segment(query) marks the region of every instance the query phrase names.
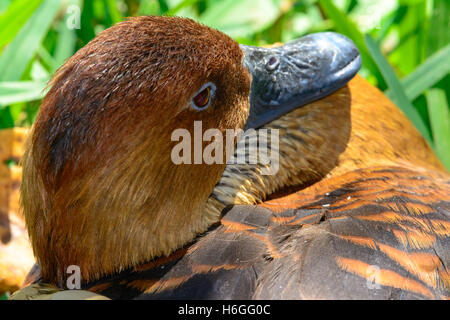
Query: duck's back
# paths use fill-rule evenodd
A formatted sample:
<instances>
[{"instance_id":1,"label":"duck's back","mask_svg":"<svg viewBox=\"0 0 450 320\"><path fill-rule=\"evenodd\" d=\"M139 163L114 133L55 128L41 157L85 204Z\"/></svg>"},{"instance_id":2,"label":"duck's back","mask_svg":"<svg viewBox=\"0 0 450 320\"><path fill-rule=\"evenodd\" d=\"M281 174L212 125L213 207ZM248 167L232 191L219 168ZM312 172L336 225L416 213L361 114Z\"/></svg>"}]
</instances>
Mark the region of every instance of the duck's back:
<instances>
[{"instance_id":1,"label":"duck's back","mask_svg":"<svg viewBox=\"0 0 450 320\"><path fill-rule=\"evenodd\" d=\"M432 175L428 172L392 166L382 166L358 170L327 180L296 194L267 202L261 206L276 212L274 216L282 216L279 229L293 230L280 233L292 238L279 246L281 258L275 259L262 278L256 294L260 298L276 297L283 298L350 298L375 299L445 298L449 296L450 232L450 179ZM284 283L283 291L271 290Z\"/></svg>"}]
</instances>

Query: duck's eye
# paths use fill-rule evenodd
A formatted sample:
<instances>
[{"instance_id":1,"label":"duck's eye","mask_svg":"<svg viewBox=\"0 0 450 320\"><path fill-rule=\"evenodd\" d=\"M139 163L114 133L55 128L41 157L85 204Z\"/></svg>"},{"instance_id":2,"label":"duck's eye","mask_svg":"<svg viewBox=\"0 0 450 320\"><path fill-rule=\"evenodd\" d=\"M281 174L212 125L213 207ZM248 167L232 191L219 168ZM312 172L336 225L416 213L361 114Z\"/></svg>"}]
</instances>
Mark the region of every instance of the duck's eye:
<instances>
[{"instance_id":1,"label":"duck's eye","mask_svg":"<svg viewBox=\"0 0 450 320\"><path fill-rule=\"evenodd\" d=\"M197 110L204 110L208 108L213 97L215 92L216 87L213 83L209 82L202 86L194 95L191 102L193 108Z\"/></svg>"}]
</instances>

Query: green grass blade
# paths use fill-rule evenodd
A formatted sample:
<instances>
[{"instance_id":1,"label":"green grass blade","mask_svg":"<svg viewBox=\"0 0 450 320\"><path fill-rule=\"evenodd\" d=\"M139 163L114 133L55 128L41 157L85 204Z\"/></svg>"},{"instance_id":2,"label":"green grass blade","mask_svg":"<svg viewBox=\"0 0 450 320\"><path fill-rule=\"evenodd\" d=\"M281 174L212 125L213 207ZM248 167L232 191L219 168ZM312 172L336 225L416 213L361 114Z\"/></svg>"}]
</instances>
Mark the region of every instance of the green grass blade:
<instances>
[{"instance_id":1,"label":"green grass blade","mask_svg":"<svg viewBox=\"0 0 450 320\"><path fill-rule=\"evenodd\" d=\"M450 43L450 34L449 30L450 20L450 0L432 0L433 8L432 16L430 20L430 26L429 43L428 47L429 51L428 54L431 54Z\"/></svg>"},{"instance_id":2,"label":"green grass blade","mask_svg":"<svg viewBox=\"0 0 450 320\"><path fill-rule=\"evenodd\" d=\"M93 26L94 12L94 2L91 0L83 0L83 6L81 14L81 24L80 29L77 30L78 35L82 42L82 46L86 45L86 44L96 36L95 31Z\"/></svg>"},{"instance_id":3,"label":"green grass blade","mask_svg":"<svg viewBox=\"0 0 450 320\"><path fill-rule=\"evenodd\" d=\"M392 99L396 104L405 114L410 120L429 143L433 145L430 135L422 119L417 111L408 99L405 93L402 85L389 64L380 51L374 39L367 34L364 39L368 49L381 72L392 93Z\"/></svg>"},{"instance_id":4,"label":"green grass blade","mask_svg":"<svg viewBox=\"0 0 450 320\"><path fill-rule=\"evenodd\" d=\"M19 32L9 46L5 49L0 57L0 81L15 81L19 80L39 47L51 24L61 4L59 0L45 0L36 10L27 23Z\"/></svg>"},{"instance_id":5,"label":"green grass blade","mask_svg":"<svg viewBox=\"0 0 450 320\"><path fill-rule=\"evenodd\" d=\"M393 51L389 55L391 61L396 64L396 69L400 75L405 75L411 73L415 68L418 65L423 62L424 54L428 45L427 41L426 30L429 26L428 22L429 18L426 12L426 8L425 1L414 3L408 3L406 14L396 27L397 33L398 31L399 40Z\"/></svg>"},{"instance_id":6,"label":"green grass blade","mask_svg":"<svg viewBox=\"0 0 450 320\"><path fill-rule=\"evenodd\" d=\"M16 0L11 3L6 12L3 13L0 17L0 48L9 43L13 40L16 35L38 7L41 4L42 0Z\"/></svg>"},{"instance_id":7,"label":"green grass blade","mask_svg":"<svg viewBox=\"0 0 450 320\"><path fill-rule=\"evenodd\" d=\"M9 128L13 128L14 126L14 121L10 107L6 107L2 109L0 106L0 129Z\"/></svg>"},{"instance_id":8,"label":"green grass blade","mask_svg":"<svg viewBox=\"0 0 450 320\"><path fill-rule=\"evenodd\" d=\"M21 116L22 112L25 107L26 103L22 102L18 102L20 103L17 103L9 105L9 108L10 112L14 125L16 125L18 121Z\"/></svg>"},{"instance_id":9,"label":"green grass blade","mask_svg":"<svg viewBox=\"0 0 450 320\"><path fill-rule=\"evenodd\" d=\"M31 79L34 81L40 81L45 82L49 80L51 75L48 71L40 61L36 59L36 60L33 61L30 73Z\"/></svg>"},{"instance_id":10,"label":"green grass blade","mask_svg":"<svg viewBox=\"0 0 450 320\"><path fill-rule=\"evenodd\" d=\"M199 21L207 25L222 31L232 37L245 37L250 36L265 29L274 23L281 13L280 7L275 4L273 0L262 0L258 1L246 0L223 0L225 1L216 2L205 10L199 17Z\"/></svg>"},{"instance_id":11,"label":"green grass blade","mask_svg":"<svg viewBox=\"0 0 450 320\"><path fill-rule=\"evenodd\" d=\"M72 30L66 27L65 23L61 23L58 28L58 42L57 40L54 56L54 62L52 70L52 74L58 68L70 57L74 54L76 43L77 37L76 39L76 34L75 30Z\"/></svg>"},{"instance_id":12,"label":"green grass blade","mask_svg":"<svg viewBox=\"0 0 450 320\"><path fill-rule=\"evenodd\" d=\"M43 98L43 90L46 86L46 82L42 81L19 81L15 82L0 82L0 107L16 103L37 100Z\"/></svg>"},{"instance_id":13,"label":"green grass blade","mask_svg":"<svg viewBox=\"0 0 450 320\"><path fill-rule=\"evenodd\" d=\"M378 45L381 45L381 43L385 38L392 26L398 24L403 18L406 12L407 8L404 6L399 6L398 9L393 12L388 16L383 19L385 19L381 24L379 32L378 30L377 38L376 40Z\"/></svg>"},{"instance_id":14,"label":"green grass blade","mask_svg":"<svg viewBox=\"0 0 450 320\"><path fill-rule=\"evenodd\" d=\"M122 15L118 9L116 0L104 0L105 6L105 11L108 16L109 16L110 20L110 25L113 25L121 21L122 21Z\"/></svg>"},{"instance_id":15,"label":"green grass blade","mask_svg":"<svg viewBox=\"0 0 450 320\"><path fill-rule=\"evenodd\" d=\"M43 63L47 68L48 70L52 70L54 65L56 64L54 57L49 53L45 47L41 44L38 49L37 51L37 55L39 58L40 59L36 59Z\"/></svg>"},{"instance_id":16,"label":"green grass blade","mask_svg":"<svg viewBox=\"0 0 450 320\"><path fill-rule=\"evenodd\" d=\"M54 63L52 67L52 73L64 63L66 59L73 55L75 50L76 45L77 37L75 29L69 27L68 23L70 16L66 14L65 18L60 22L57 28L58 34L58 39L55 50L53 58L54 58ZM68 5L75 5L79 6L79 0L71 0Z\"/></svg>"},{"instance_id":17,"label":"green grass blade","mask_svg":"<svg viewBox=\"0 0 450 320\"><path fill-rule=\"evenodd\" d=\"M437 153L444 165L450 170L450 119L449 108L444 90L435 88L427 90L425 94L429 113L433 137Z\"/></svg>"},{"instance_id":18,"label":"green grass blade","mask_svg":"<svg viewBox=\"0 0 450 320\"><path fill-rule=\"evenodd\" d=\"M11 0L5 0L0 2L0 15L4 13L8 8L11 2Z\"/></svg>"},{"instance_id":19,"label":"green grass blade","mask_svg":"<svg viewBox=\"0 0 450 320\"><path fill-rule=\"evenodd\" d=\"M427 89L431 87L450 72L450 44L434 54L401 81L408 99L412 101ZM392 93L389 89L386 93L389 97L392 97Z\"/></svg>"},{"instance_id":20,"label":"green grass blade","mask_svg":"<svg viewBox=\"0 0 450 320\"><path fill-rule=\"evenodd\" d=\"M333 20L337 31L345 35L351 39L359 49L362 58L363 64L377 79L381 87L385 86L382 75L380 73L375 62L369 52L364 40L364 36L358 29L354 22L349 19L347 15L334 5L331 1L327 0L319 0L318 2L325 13L327 17Z\"/></svg>"},{"instance_id":21,"label":"green grass blade","mask_svg":"<svg viewBox=\"0 0 450 320\"><path fill-rule=\"evenodd\" d=\"M159 9L159 4L155 1L140 0L140 3L137 15L156 15L159 13L160 7Z\"/></svg>"},{"instance_id":22,"label":"green grass blade","mask_svg":"<svg viewBox=\"0 0 450 320\"><path fill-rule=\"evenodd\" d=\"M201 0L183 0L175 6L168 10L165 14L165 15L170 16L176 15L180 10L186 7L191 6L195 4Z\"/></svg>"},{"instance_id":23,"label":"green grass blade","mask_svg":"<svg viewBox=\"0 0 450 320\"><path fill-rule=\"evenodd\" d=\"M169 4L168 6L167 1L163 0L158 0L160 14L165 14L169 9Z\"/></svg>"}]
</instances>

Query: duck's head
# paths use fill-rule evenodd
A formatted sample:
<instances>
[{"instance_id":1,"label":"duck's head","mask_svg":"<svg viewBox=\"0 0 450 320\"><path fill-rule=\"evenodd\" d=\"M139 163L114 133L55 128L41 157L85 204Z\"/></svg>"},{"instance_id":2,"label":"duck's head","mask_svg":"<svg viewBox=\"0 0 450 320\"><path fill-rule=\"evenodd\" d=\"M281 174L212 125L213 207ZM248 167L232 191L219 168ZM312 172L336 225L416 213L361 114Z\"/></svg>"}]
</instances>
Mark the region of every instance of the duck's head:
<instances>
[{"instance_id":1,"label":"duck's head","mask_svg":"<svg viewBox=\"0 0 450 320\"><path fill-rule=\"evenodd\" d=\"M251 79L250 71L254 72L258 63L255 58L244 60L245 52L251 58L251 48L241 47L226 35L188 19L160 17L138 17L118 24L102 33L79 51L58 70L51 83L51 88L44 99L30 137L23 161L23 181L21 189L21 201L35 255L44 281L64 286L67 266L80 266L83 281L89 281L147 261L157 256L168 254L189 242L219 219L216 211L206 211L208 198L225 169L226 163L176 164L172 159L173 147L180 142L173 139L175 129L187 130L194 138L194 121L201 121L203 132L213 127L224 133L226 129L243 129L249 115ZM287 99L282 91L273 101L286 107L285 113L301 102L296 94ZM258 125L274 120L273 112L269 117L259 108L253 108L258 111L251 118L266 117ZM271 71L273 61L263 55L259 59ZM192 159L196 158L193 146Z\"/></svg>"}]
</instances>

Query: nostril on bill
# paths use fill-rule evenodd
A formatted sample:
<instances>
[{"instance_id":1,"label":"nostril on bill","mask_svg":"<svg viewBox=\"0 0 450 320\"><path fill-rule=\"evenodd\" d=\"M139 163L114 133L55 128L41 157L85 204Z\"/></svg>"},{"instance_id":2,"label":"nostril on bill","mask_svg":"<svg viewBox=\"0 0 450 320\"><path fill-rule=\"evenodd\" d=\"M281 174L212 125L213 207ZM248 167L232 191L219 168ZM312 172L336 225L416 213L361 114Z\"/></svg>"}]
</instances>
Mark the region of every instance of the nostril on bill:
<instances>
[{"instance_id":1,"label":"nostril on bill","mask_svg":"<svg viewBox=\"0 0 450 320\"><path fill-rule=\"evenodd\" d=\"M266 68L268 71L272 71L276 69L278 67L279 63L279 59L275 56L271 56L268 60L266 64Z\"/></svg>"}]
</instances>

